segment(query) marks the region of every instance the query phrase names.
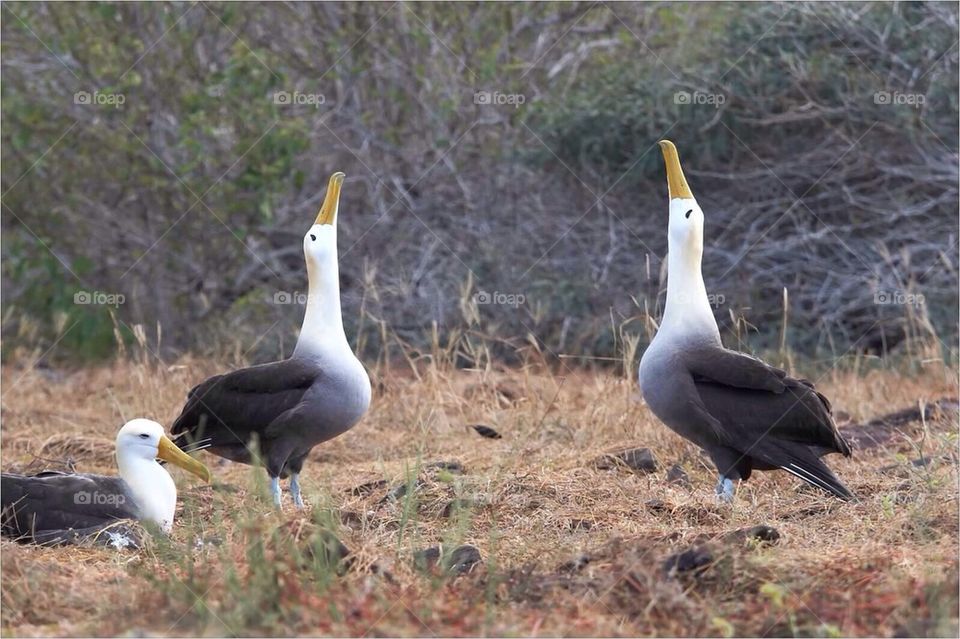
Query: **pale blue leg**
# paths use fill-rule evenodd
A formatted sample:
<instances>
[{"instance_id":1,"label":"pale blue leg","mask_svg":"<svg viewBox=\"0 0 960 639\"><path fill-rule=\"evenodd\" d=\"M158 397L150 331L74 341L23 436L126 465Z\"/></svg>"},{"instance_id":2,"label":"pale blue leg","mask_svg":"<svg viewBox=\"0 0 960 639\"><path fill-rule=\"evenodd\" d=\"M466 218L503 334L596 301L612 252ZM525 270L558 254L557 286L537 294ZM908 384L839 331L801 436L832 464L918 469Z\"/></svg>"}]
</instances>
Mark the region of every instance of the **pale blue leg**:
<instances>
[{"instance_id":1,"label":"pale blue leg","mask_svg":"<svg viewBox=\"0 0 960 639\"><path fill-rule=\"evenodd\" d=\"M301 495L301 489L299 481L299 473L291 473L290 480L290 491L296 508L301 509L305 506Z\"/></svg>"},{"instance_id":2,"label":"pale blue leg","mask_svg":"<svg viewBox=\"0 0 960 639\"><path fill-rule=\"evenodd\" d=\"M270 482L270 489L273 499L274 504L277 508L281 508L281 495L280 482L279 477L271 477Z\"/></svg>"},{"instance_id":3,"label":"pale blue leg","mask_svg":"<svg viewBox=\"0 0 960 639\"><path fill-rule=\"evenodd\" d=\"M731 503L734 499L735 487L734 481L721 474L716 487L716 494L720 500L727 503Z\"/></svg>"}]
</instances>

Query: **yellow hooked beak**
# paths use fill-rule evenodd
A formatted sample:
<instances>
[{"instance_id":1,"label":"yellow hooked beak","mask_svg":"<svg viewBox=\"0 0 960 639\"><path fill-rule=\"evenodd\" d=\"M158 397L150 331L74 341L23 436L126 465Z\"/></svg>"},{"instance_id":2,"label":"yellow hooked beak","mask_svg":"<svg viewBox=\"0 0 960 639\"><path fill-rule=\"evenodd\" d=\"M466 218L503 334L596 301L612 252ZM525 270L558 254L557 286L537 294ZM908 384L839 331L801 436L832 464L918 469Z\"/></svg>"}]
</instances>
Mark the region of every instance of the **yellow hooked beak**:
<instances>
[{"instance_id":1,"label":"yellow hooked beak","mask_svg":"<svg viewBox=\"0 0 960 639\"><path fill-rule=\"evenodd\" d=\"M666 167L669 195L670 199L682 198L692 200L693 196L682 171L677 150L674 144L671 141L663 140L658 143L661 148Z\"/></svg>"},{"instance_id":2,"label":"yellow hooked beak","mask_svg":"<svg viewBox=\"0 0 960 639\"><path fill-rule=\"evenodd\" d=\"M341 189L345 174L341 172L336 172L330 178L325 198L320 210L315 221L315 225L331 225L335 224Z\"/></svg>"},{"instance_id":3,"label":"yellow hooked beak","mask_svg":"<svg viewBox=\"0 0 960 639\"><path fill-rule=\"evenodd\" d=\"M186 470L207 482L211 481L211 474L208 468L203 464L186 453L175 445L170 439L163 435L159 441L157 457Z\"/></svg>"}]
</instances>

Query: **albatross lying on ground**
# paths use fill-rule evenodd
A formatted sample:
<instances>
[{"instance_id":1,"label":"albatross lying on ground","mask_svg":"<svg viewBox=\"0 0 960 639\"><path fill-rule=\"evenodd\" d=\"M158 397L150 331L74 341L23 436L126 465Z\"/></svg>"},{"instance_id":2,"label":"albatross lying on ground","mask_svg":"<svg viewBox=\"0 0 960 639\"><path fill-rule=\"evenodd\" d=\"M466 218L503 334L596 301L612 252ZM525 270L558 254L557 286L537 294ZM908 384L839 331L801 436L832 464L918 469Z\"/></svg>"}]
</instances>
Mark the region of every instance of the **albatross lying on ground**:
<instances>
[{"instance_id":1,"label":"albatross lying on ground","mask_svg":"<svg viewBox=\"0 0 960 639\"><path fill-rule=\"evenodd\" d=\"M720 473L717 493L725 502L733 500L735 481L748 479L753 470L783 469L808 483L846 500L854 497L819 458L834 451L849 457L851 450L833 422L830 402L807 380L793 378L755 358L723 347L701 273L704 216L685 180L674 144L661 140L669 187L668 278L666 305L660 327L640 362L639 379L644 399L655 415L671 429L706 450Z\"/></svg>"},{"instance_id":2,"label":"albatross lying on ground","mask_svg":"<svg viewBox=\"0 0 960 639\"><path fill-rule=\"evenodd\" d=\"M291 358L211 377L191 390L186 404L172 428L174 434L189 441L200 438L209 439L209 451L225 458L248 464L255 463L252 441L256 442L260 462L264 464L270 478L274 503L279 507L281 499L279 479L290 475L290 489L296 507L303 506L298 476L311 448L349 430L368 409L371 393L369 377L347 342L341 318L336 226L343 173L335 173L330 179L324 202L314 224L303 238L309 290L305 315L298 340Z\"/></svg>"},{"instance_id":3,"label":"albatross lying on ground","mask_svg":"<svg viewBox=\"0 0 960 639\"><path fill-rule=\"evenodd\" d=\"M145 419L133 419L121 428L116 439L116 455L120 476L48 472L32 476L3 473L0 479L2 496L2 535L46 545L65 544L93 535L121 520L129 519L153 522L165 532L171 531L177 501L177 491L172 478L156 460L161 459L185 469L206 481L210 481L210 472L204 465L181 450L166 437L161 424Z\"/></svg>"}]
</instances>

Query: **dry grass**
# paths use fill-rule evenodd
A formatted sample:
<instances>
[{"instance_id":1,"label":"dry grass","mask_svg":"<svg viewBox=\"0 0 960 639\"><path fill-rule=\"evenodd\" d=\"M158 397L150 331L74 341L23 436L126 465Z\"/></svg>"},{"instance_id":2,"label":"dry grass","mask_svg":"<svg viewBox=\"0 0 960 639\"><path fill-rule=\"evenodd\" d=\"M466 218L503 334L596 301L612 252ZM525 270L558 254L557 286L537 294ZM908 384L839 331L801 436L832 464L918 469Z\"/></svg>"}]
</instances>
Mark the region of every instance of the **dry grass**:
<instances>
[{"instance_id":1,"label":"dry grass","mask_svg":"<svg viewBox=\"0 0 960 639\"><path fill-rule=\"evenodd\" d=\"M741 488L734 506L719 505L713 498L714 471L696 450L657 422L637 398L636 384L604 373L537 370L452 371L426 366L415 375L392 369L377 374L371 413L353 431L315 450L303 476L310 511L274 513L259 491L262 473L203 454L217 477L212 488L176 472L182 501L173 536L135 554L88 548L43 549L3 541L2 628L5 635L156 633L167 634L499 635L843 635L953 634L957 633L958 539L957 415L948 412L907 427L884 448L859 451L852 460L830 457L831 465L862 501L849 505L801 487L785 473L759 473ZM3 470L35 470L70 461L81 471L114 473L111 442L122 421L143 415L170 424L191 385L221 367L215 362L186 359L166 368L140 361L58 375L34 369L4 368ZM856 374L835 372L819 382L838 408L857 422L922 401L957 395L956 373L939 367L912 376L886 370ZM448 549L465 542L480 548L484 563L456 578L414 568L414 552L439 543ZM649 446L659 460L659 470L647 476L592 465L603 452L623 446ZM712 561L704 571L676 576L663 572L665 558L693 546L709 549ZM350 565L337 571L315 552L322 528L329 528L353 551ZM774 545L758 545L730 533L759 523L775 527L782 537ZM692 487L667 483L666 470L682 463ZM482 439L469 424L487 424L502 434L502 439ZM448 518L442 511L452 499L466 499L467 508ZM427 468L436 461L458 461L463 473ZM395 501L384 496L405 481L413 490ZM916 467L909 462L922 456L932 463Z\"/></svg>"}]
</instances>

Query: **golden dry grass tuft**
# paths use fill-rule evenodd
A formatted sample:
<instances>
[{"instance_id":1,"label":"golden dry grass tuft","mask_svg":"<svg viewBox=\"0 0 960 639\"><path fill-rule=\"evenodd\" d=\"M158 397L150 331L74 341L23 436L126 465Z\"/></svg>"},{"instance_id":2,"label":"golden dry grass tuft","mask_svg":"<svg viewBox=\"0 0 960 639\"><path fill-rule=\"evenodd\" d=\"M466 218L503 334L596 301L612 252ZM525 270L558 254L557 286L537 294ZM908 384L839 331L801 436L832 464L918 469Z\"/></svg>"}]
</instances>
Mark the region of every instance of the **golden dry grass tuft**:
<instances>
[{"instance_id":1,"label":"golden dry grass tuft","mask_svg":"<svg viewBox=\"0 0 960 639\"><path fill-rule=\"evenodd\" d=\"M171 539L154 539L139 553L93 548L35 548L3 540L2 627L4 635L224 634L441 635L824 635L957 634L958 578L957 414L947 409L899 428L886 445L827 460L861 502L847 504L805 488L785 473L758 473L741 487L734 506L718 504L713 497L714 471L698 451L658 423L637 397L636 383L602 372L538 369L472 371L426 366L413 373L382 367L375 376L375 398L370 414L348 434L315 449L303 473L308 510L275 512L263 495L263 472L200 453L216 475L210 487L174 470L181 494L177 522ZM10 365L3 369L3 467L8 473L75 466L79 471L113 473L112 441L121 422L143 415L170 425L191 386L224 365L186 357L170 366L126 362L64 374ZM915 375L880 369L863 374L832 372L818 384L852 423L958 392L955 371L934 367ZM424 548L440 546L444 555L464 543L478 548L483 561L457 577L415 559ZM659 466L649 475L594 464L606 452L630 446L651 448ZM780 540L763 544L739 532L759 524L775 528ZM667 572L666 558L687 551L697 570ZM678 463L689 476L689 485L667 482L666 473ZM336 563L331 532L351 550L347 560ZM487 425L502 438L482 438L471 425Z\"/></svg>"}]
</instances>

